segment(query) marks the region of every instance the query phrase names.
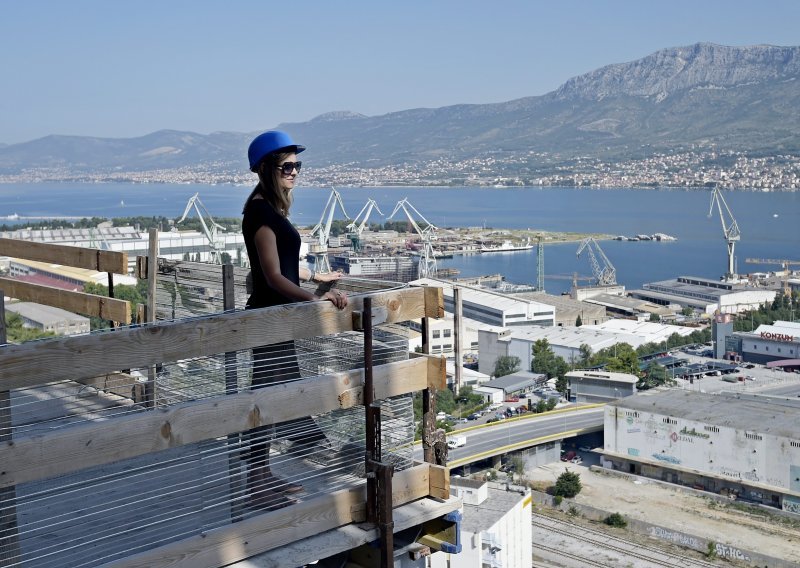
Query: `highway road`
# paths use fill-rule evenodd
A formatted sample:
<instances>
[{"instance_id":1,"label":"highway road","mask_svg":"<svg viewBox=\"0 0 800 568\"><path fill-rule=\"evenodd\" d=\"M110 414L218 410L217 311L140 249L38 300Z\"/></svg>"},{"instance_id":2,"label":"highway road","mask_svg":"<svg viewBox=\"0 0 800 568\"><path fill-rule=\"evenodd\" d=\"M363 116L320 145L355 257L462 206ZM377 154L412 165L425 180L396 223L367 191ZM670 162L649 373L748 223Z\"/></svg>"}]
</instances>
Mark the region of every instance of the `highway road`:
<instances>
[{"instance_id":1,"label":"highway road","mask_svg":"<svg viewBox=\"0 0 800 568\"><path fill-rule=\"evenodd\" d=\"M449 450L448 466L454 467L547 442L576 436L584 433L602 431L604 405L586 405L565 408L542 414L537 414L519 417L473 427L461 428L449 434L449 436L465 436L467 440L465 446ZM415 459L422 460L422 446L416 446L414 453Z\"/></svg>"}]
</instances>

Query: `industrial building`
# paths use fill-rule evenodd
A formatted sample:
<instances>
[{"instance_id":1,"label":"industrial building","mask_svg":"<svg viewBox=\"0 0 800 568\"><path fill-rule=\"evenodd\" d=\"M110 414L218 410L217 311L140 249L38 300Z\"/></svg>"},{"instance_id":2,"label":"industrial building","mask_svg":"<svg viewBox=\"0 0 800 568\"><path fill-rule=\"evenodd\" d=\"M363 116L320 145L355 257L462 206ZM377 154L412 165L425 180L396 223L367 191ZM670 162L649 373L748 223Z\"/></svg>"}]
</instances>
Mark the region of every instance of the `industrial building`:
<instances>
[{"instance_id":1,"label":"industrial building","mask_svg":"<svg viewBox=\"0 0 800 568\"><path fill-rule=\"evenodd\" d=\"M506 327L535 325L542 326L554 326L556 318L556 308L541 302L515 298L507 295L467 286L460 285L463 316L489 325ZM452 282L427 278L422 278L410 283L415 286L421 286L442 287L444 295L445 311L454 313L454 294L453 290L455 286Z\"/></svg>"},{"instance_id":2,"label":"industrial building","mask_svg":"<svg viewBox=\"0 0 800 568\"><path fill-rule=\"evenodd\" d=\"M635 348L646 343L663 341L673 333L687 335L695 330L691 328L648 322L638 322L630 320L610 320L598 326L564 327L547 327L531 326L512 328L489 327L479 330L479 370L487 374L492 372L497 358L501 356L515 356L520 358L524 369L530 369L533 345L537 340L546 339L555 355L562 357L568 362L577 361L581 356L581 346L586 345L594 352L613 346L618 343L626 343Z\"/></svg>"},{"instance_id":3,"label":"industrial building","mask_svg":"<svg viewBox=\"0 0 800 568\"><path fill-rule=\"evenodd\" d=\"M82 268L71 267L58 264L23 259L9 258L9 276L24 281L37 283L70 290L82 290L84 285L88 283L108 285L108 273ZM136 285L137 280L130 276L116 275L114 279L115 284Z\"/></svg>"},{"instance_id":4,"label":"industrial building","mask_svg":"<svg viewBox=\"0 0 800 568\"><path fill-rule=\"evenodd\" d=\"M726 338L726 351L738 353L742 361L769 365L770 366L795 368L800 367L800 322L775 321L773 325L760 325L754 332L733 332L730 337Z\"/></svg>"},{"instance_id":5,"label":"industrial building","mask_svg":"<svg viewBox=\"0 0 800 568\"><path fill-rule=\"evenodd\" d=\"M579 317L582 324L599 324L608 321L609 317L605 306L585 301L579 301L563 295L554 295L541 292L521 292L510 295L515 298L530 300L553 306L556 310L555 326L571 327L575 325Z\"/></svg>"},{"instance_id":6,"label":"industrial building","mask_svg":"<svg viewBox=\"0 0 800 568\"><path fill-rule=\"evenodd\" d=\"M594 370L575 370L566 374L571 401L582 403L589 403L606 402L635 394L638 378L632 374Z\"/></svg>"},{"instance_id":7,"label":"industrial building","mask_svg":"<svg viewBox=\"0 0 800 568\"><path fill-rule=\"evenodd\" d=\"M604 445L602 463L605 467L645 476L800 513L800 400L794 398L736 393L708 394L694 391L666 390L642 393L615 401L606 406L604 422Z\"/></svg>"},{"instance_id":8,"label":"industrial building","mask_svg":"<svg viewBox=\"0 0 800 568\"><path fill-rule=\"evenodd\" d=\"M674 305L693 308L710 315L716 312L733 314L752 309L756 309L763 304L774 300L777 291L753 286L743 282L730 282L690 276L681 276L675 279L643 284L642 289L628 291L630 296L654 303L667 306Z\"/></svg>"},{"instance_id":9,"label":"industrial building","mask_svg":"<svg viewBox=\"0 0 800 568\"><path fill-rule=\"evenodd\" d=\"M529 489L516 491L502 490L490 487L488 482L452 476L450 489L451 495L462 500L462 513L461 536L462 548L460 553L456 556L443 552L430 556L428 568L448 568L456 566L463 568L505 567L524 568L532 566L532 542L533 538L531 519L532 497Z\"/></svg>"},{"instance_id":10,"label":"industrial building","mask_svg":"<svg viewBox=\"0 0 800 568\"><path fill-rule=\"evenodd\" d=\"M543 374L526 371L518 371L511 374L496 378L482 384L480 392L487 393L494 395L494 391L500 391L502 395L501 401L507 400L508 398L521 395L534 389L545 385L547 381L547 376ZM487 397L487 401L496 401L497 396Z\"/></svg>"},{"instance_id":11,"label":"industrial building","mask_svg":"<svg viewBox=\"0 0 800 568\"><path fill-rule=\"evenodd\" d=\"M19 315L23 322L24 327L34 328L44 332L51 332L57 335L72 335L90 332L90 319L86 317L58 308L29 302L14 302L5 305L5 310Z\"/></svg>"},{"instance_id":12,"label":"industrial building","mask_svg":"<svg viewBox=\"0 0 800 568\"><path fill-rule=\"evenodd\" d=\"M127 253L132 269L136 256L147 256L149 248L149 234L131 226L117 227L101 226L93 229L47 229L39 230L23 229L12 231L0 232L0 237L26 241L92 248L96 247L111 251ZM229 254L235 263L241 258L241 265L245 264L247 260L243 236L240 232L216 233L213 238L215 244L213 248L209 236L197 231L173 231L158 231L159 256L173 260L180 260L189 254L192 260L208 261L212 259L214 248ZM302 242L301 255L305 256L308 250L308 243Z\"/></svg>"}]
</instances>

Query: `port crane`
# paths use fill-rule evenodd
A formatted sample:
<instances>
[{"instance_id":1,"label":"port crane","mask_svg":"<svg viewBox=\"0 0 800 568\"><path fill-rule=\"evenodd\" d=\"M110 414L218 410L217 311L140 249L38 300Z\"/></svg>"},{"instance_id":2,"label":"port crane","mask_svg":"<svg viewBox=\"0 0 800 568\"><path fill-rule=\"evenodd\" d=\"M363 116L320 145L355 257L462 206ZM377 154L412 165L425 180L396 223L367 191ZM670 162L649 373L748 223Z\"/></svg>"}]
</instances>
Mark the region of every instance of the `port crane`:
<instances>
[{"instance_id":1,"label":"port crane","mask_svg":"<svg viewBox=\"0 0 800 568\"><path fill-rule=\"evenodd\" d=\"M347 219L349 218L339 193L335 188L331 188L331 193L321 216L320 220L312 229L310 234L316 237L316 241L310 245L310 253L315 257L315 269L317 272L324 273L330 272L330 265L327 253L331 227L337 203Z\"/></svg>"},{"instance_id":2,"label":"port crane","mask_svg":"<svg viewBox=\"0 0 800 568\"><path fill-rule=\"evenodd\" d=\"M397 203L392 213L387 219L392 219L395 214L400 210L404 212L414 229L419 235L423 245L418 266L418 275L420 278L431 277L435 277L437 273L437 265L431 241L436 240L438 228L429 222L409 201L407 197ZM414 215L422 221L424 228L416 221Z\"/></svg>"},{"instance_id":3,"label":"port crane","mask_svg":"<svg viewBox=\"0 0 800 568\"><path fill-rule=\"evenodd\" d=\"M735 265L735 243L740 240L741 234L737 223L730 209L724 199L719 189L715 187L712 193L708 217L712 216L716 204L722 227L723 235L727 245L727 271L725 275L725 280L732 280L736 279Z\"/></svg>"},{"instance_id":4,"label":"port crane","mask_svg":"<svg viewBox=\"0 0 800 568\"><path fill-rule=\"evenodd\" d=\"M353 245L353 249L356 251L361 251L361 235L374 208L379 214L383 215L376 202L370 197L367 202L351 223L346 226L346 228L350 233L350 238ZM359 224L358 221L363 213L363 219Z\"/></svg>"},{"instance_id":5,"label":"port crane","mask_svg":"<svg viewBox=\"0 0 800 568\"><path fill-rule=\"evenodd\" d=\"M600 247L596 240L592 237L587 237L581 241L576 254L578 258L585 249L588 253L593 273L597 281L597 285L602 286L612 286L617 284L616 279L616 270ZM603 263L601 268L598 256Z\"/></svg>"},{"instance_id":6,"label":"port crane","mask_svg":"<svg viewBox=\"0 0 800 568\"><path fill-rule=\"evenodd\" d=\"M184 221L191 210L194 209L201 224L202 231L208 241L213 264L222 264L222 254L225 250L224 241L218 237L218 231L225 231L224 227L215 222L199 197L199 193L195 193L189 200L182 216L176 223L176 225ZM204 214L208 219L208 224L204 218Z\"/></svg>"}]
</instances>

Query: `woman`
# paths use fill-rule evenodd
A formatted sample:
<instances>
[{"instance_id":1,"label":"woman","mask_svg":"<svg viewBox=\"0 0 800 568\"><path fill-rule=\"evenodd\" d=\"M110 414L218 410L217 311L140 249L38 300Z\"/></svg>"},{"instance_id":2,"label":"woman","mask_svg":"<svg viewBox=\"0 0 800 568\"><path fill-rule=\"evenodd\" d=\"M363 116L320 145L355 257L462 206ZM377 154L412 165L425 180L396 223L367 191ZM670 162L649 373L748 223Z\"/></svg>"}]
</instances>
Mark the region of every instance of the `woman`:
<instances>
[{"instance_id":1,"label":"woman","mask_svg":"<svg viewBox=\"0 0 800 568\"><path fill-rule=\"evenodd\" d=\"M337 290L328 291L320 298L299 286L299 281L330 282L341 278L341 272L320 274L299 265L300 235L288 219L294 185L301 166L296 156L306 148L296 144L284 131L268 131L255 138L248 147L250 170L258 174L259 182L246 201L243 212L243 234L252 272L252 292L246 305L247 309L258 308L302 301L329 301L341 310L349 303L346 294ZM273 474L269 465L269 443L265 440L270 433L270 427L260 427L248 431L251 443L245 457L249 463L247 483L252 507L274 509L295 503L286 494L302 491L302 486L280 479ZM300 378L300 374L293 340L253 349L253 376L251 385L255 388ZM321 433L309 418L281 425L278 429L299 431L306 430L303 441L319 440Z\"/></svg>"}]
</instances>

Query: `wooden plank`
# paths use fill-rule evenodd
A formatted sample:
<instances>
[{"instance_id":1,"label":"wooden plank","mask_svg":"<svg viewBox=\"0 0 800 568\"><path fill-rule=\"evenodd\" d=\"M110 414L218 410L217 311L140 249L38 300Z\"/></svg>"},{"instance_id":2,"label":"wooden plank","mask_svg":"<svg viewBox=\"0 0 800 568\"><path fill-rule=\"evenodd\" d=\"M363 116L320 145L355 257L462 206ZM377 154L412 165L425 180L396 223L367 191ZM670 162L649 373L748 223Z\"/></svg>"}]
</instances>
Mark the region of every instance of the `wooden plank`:
<instances>
[{"instance_id":1,"label":"wooden plank","mask_svg":"<svg viewBox=\"0 0 800 568\"><path fill-rule=\"evenodd\" d=\"M443 499L448 499L450 496L450 470L446 467L430 464L430 482L429 495L436 498Z\"/></svg>"},{"instance_id":2,"label":"wooden plank","mask_svg":"<svg viewBox=\"0 0 800 568\"><path fill-rule=\"evenodd\" d=\"M441 287L434 287L426 286L422 288L425 290L425 316L439 319L444 317L444 306L443 291Z\"/></svg>"},{"instance_id":3,"label":"wooden plank","mask_svg":"<svg viewBox=\"0 0 800 568\"><path fill-rule=\"evenodd\" d=\"M117 372L96 377L84 378L75 381L81 384L88 386L131 400L136 403L140 403L144 401L143 392L143 385L137 381L137 378L127 373Z\"/></svg>"},{"instance_id":4,"label":"wooden plank","mask_svg":"<svg viewBox=\"0 0 800 568\"><path fill-rule=\"evenodd\" d=\"M428 373L429 382L427 387L434 387L437 391L446 388L446 359L440 355L433 355L422 353L409 353L410 358L415 359L419 358L426 360L429 368Z\"/></svg>"},{"instance_id":5,"label":"wooden plank","mask_svg":"<svg viewBox=\"0 0 800 568\"><path fill-rule=\"evenodd\" d=\"M309 500L290 507L258 516L173 543L115 562L103 565L107 568L149 568L153 566L169 566L173 568L216 568L254 556L354 522L353 511L363 505L366 498L364 485L357 488L343 490ZM427 463L396 473L393 484L403 489L392 493L392 504L393 508L427 496L429 475Z\"/></svg>"},{"instance_id":6,"label":"wooden plank","mask_svg":"<svg viewBox=\"0 0 800 568\"><path fill-rule=\"evenodd\" d=\"M379 536L376 528L363 526L347 525L342 527L311 536L287 545L262 553L255 557L240 563L233 564L228 568L247 568L255 566L262 568L284 568L288 566L303 566L320 559L320 551L324 551L324 556L329 557L339 553L348 551L376 540ZM461 500L452 497L445 501L434 499L422 499L397 507L393 511L395 533L411 528L441 517L460 508Z\"/></svg>"},{"instance_id":7,"label":"wooden plank","mask_svg":"<svg viewBox=\"0 0 800 568\"><path fill-rule=\"evenodd\" d=\"M126 324L130 324L130 302L98 295L70 291L48 286L24 282L10 278L0 277L0 284L6 295L20 300L29 301L60 308L73 312L102 318Z\"/></svg>"},{"instance_id":8,"label":"wooden plank","mask_svg":"<svg viewBox=\"0 0 800 568\"><path fill-rule=\"evenodd\" d=\"M256 427L363 404L364 370L355 370L299 380L249 391L180 404L158 410L125 415L109 420L64 428L15 440L14 444L0 445L0 487L61 475L88 467L109 463L169 448L225 436ZM426 360L414 359L373 367L376 399L382 399L424 389L428 381Z\"/></svg>"},{"instance_id":9,"label":"wooden plank","mask_svg":"<svg viewBox=\"0 0 800 568\"><path fill-rule=\"evenodd\" d=\"M16 258L56 264L124 275L128 275L128 257L127 253L80 247L24 241L16 239L0 238L0 255Z\"/></svg>"},{"instance_id":10,"label":"wooden plank","mask_svg":"<svg viewBox=\"0 0 800 568\"><path fill-rule=\"evenodd\" d=\"M133 328L121 328L113 332L51 339L0 348L0 387L8 389L36 386L57 380L91 377L121 370L146 367L153 364L240 350L295 339L323 336L352 330L352 311L362 311L363 297L352 297L345 310L338 310L329 302L308 302L219 314L191 320L166 322ZM421 288L406 288L371 294L373 305L385 306L386 324L421 318L424 311L424 297Z\"/></svg>"}]
</instances>

